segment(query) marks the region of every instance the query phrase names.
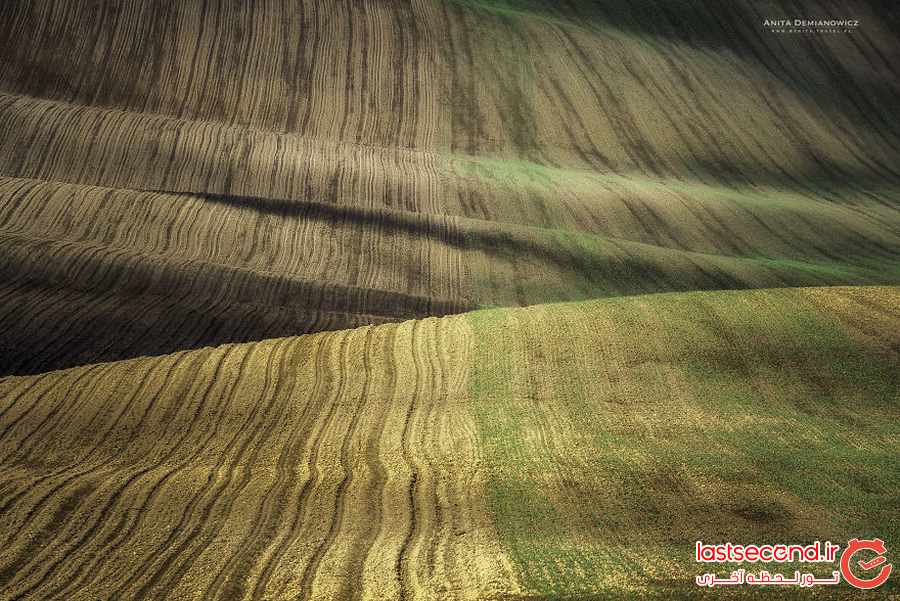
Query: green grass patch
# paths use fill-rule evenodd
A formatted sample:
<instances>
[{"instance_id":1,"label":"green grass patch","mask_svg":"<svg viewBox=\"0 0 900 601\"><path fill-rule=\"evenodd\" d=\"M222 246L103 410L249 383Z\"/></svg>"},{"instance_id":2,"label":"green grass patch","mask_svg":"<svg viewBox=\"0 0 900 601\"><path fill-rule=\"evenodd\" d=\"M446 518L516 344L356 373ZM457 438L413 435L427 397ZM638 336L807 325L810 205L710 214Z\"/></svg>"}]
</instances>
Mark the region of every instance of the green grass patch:
<instances>
[{"instance_id":1,"label":"green grass patch","mask_svg":"<svg viewBox=\"0 0 900 601\"><path fill-rule=\"evenodd\" d=\"M843 543L852 536L880 536L890 547L900 541L895 505L900 476L896 450L900 441L900 375L896 358L851 335L842 321L808 301L800 290L667 294L558 305L522 311L488 310L468 315L476 340L470 395L486 466L490 466L490 498L502 539L529 594L551 599L581 595L654 597L675 591L695 595L694 576L702 571L692 560L693 542L807 542L817 539Z\"/></svg>"}]
</instances>

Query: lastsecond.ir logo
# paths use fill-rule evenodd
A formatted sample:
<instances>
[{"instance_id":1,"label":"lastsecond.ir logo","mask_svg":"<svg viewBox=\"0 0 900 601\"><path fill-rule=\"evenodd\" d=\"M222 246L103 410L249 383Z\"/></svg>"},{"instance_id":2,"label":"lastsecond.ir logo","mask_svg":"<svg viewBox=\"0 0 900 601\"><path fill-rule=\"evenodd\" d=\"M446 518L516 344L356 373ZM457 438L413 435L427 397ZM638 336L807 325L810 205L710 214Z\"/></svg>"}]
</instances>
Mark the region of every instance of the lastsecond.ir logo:
<instances>
[{"instance_id":1,"label":"lastsecond.ir logo","mask_svg":"<svg viewBox=\"0 0 900 601\"><path fill-rule=\"evenodd\" d=\"M892 570L892 564L883 565L887 560L885 556L886 547L882 539L858 539L854 538L849 541L841 556L840 563L841 574L846 582L857 589L868 590L873 589L883 584L889 576ZM857 577L851 570L851 558L857 553L865 550L876 552L877 556L868 560L858 560L857 564L861 570L866 571L882 566L878 573L870 578Z\"/></svg>"}]
</instances>

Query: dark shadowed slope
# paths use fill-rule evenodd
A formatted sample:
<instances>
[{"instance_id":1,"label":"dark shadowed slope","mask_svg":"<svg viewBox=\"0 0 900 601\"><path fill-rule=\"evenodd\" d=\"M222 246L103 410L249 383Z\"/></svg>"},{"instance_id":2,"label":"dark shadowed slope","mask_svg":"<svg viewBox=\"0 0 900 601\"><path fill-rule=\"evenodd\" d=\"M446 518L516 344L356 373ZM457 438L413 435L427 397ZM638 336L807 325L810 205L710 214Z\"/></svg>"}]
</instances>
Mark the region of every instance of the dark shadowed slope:
<instances>
[{"instance_id":1,"label":"dark shadowed slope","mask_svg":"<svg viewBox=\"0 0 900 601\"><path fill-rule=\"evenodd\" d=\"M714 6L656 2L494 2L380 1L71 3L45 0L0 6L0 324L0 373L28 373L113 359L461 311L487 305L518 305L660 291L900 282L900 190L897 159L898 45L890 14L872 3L853 8L864 25L852 34L787 36L766 32L760 19L800 10L793 4L735 2ZM809 15L831 9L809 3Z\"/></svg>"}]
</instances>

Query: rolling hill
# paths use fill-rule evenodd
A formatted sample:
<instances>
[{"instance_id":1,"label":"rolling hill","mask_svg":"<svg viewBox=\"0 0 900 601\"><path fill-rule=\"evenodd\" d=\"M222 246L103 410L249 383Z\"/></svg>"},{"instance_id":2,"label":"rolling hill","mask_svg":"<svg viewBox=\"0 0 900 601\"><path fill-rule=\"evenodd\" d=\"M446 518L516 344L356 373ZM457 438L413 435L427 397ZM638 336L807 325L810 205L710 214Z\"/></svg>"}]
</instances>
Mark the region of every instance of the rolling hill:
<instances>
[{"instance_id":1,"label":"rolling hill","mask_svg":"<svg viewBox=\"0 0 900 601\"><path fill-rule=\"evenodd\" d=\"M701 596L691 555L694 540L789 541L877 536L896 546L900 391L900 127L898 10L875 0L840 7L831 1L531 0L299 0L140 2L37 0L0 4L0 537L0 599L572 599ZM857 18L861 26L849 32L778 33L762 25L766 18ZM845 599L846 586L809 595Z\"/></svg>"},{"instance_id":2,"label":"rolling hill","mask_svg":"<svg viewBox=\"0 0 900 601\"><path fill-rule=\"evenodd\" d=\"M77 599L456 598L485 599L670 597L695 592L694 540L844 540L861 532L897 541L896 510L900 328L897 288L851 287L663 294L504 309L197 350L5 379L0 386L2 474L0 527L10 538L1 567L5 598ZM846 598L847 592L823 590L820 597Z\"/></svg>"}]
</instances>

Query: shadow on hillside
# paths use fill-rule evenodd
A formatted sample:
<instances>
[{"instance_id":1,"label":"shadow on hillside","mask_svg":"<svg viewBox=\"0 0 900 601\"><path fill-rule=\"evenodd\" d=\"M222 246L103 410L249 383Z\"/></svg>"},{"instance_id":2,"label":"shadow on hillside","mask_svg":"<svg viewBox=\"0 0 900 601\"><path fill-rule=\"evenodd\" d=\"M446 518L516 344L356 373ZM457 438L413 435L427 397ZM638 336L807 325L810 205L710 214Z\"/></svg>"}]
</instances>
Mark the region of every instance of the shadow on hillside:
<instances>
[{"instance_id":1,"label":"shadow on hillside","mask_svg":"<svg viewBox=\"0 0 900 601\"><path fill-rule=\"evenodd\" d=\"M839 116L900 154L900 128L893 115L900 113L900 47L895 38L869 38L863 21L858 32L847 34L794 35L772 33L762 23L767 18L854 18L853 9L847 9L847 14L835 15L821 9L797 16L798 8L790 6L767 8L748 3L708 1L694 2L635 0L572 0L561 2L550 0L452 0L457 6L472 10L483 10L505 20L534 19L588 33L615 30L639 37L676 62L678 58L665 43L672 42L703 50L729 53L749 66L759 66L785 89L798 94L806 106L821 111L823 118L832 119ZM890 32L900 20L900 11L895 3L871 1L860 4L859 13L876 15L880 29ZM837 54L829 36L845 36L864 59L851 63ZM888 160L883 167L890 169Z\"/></svg>"}]
</instances>

